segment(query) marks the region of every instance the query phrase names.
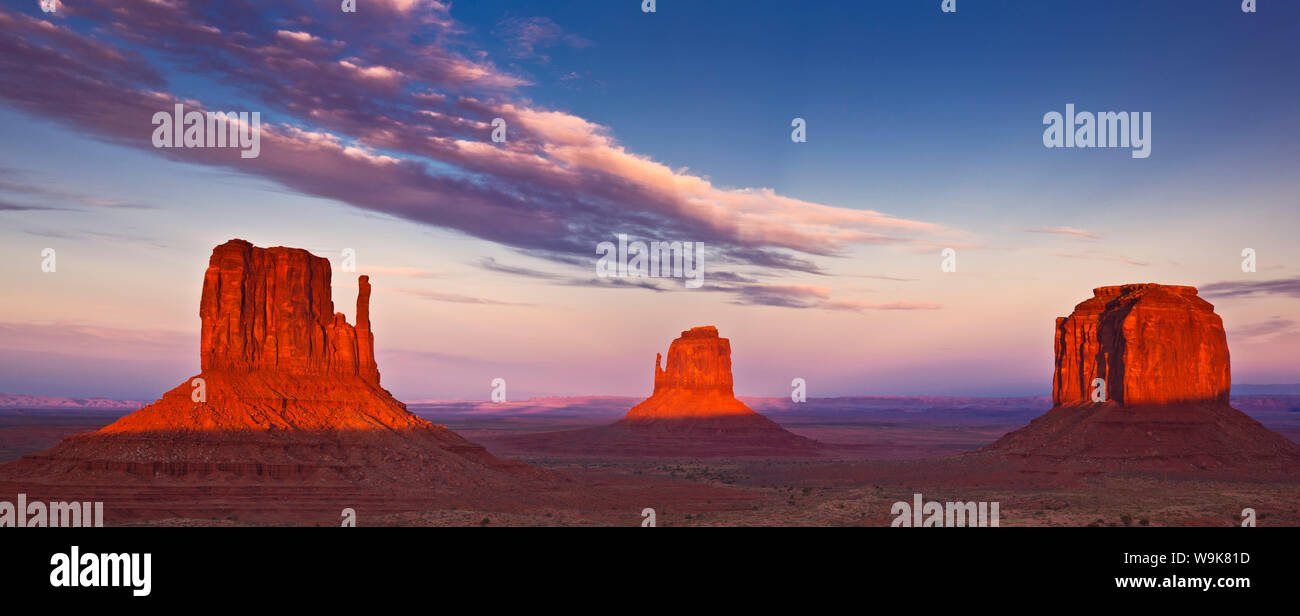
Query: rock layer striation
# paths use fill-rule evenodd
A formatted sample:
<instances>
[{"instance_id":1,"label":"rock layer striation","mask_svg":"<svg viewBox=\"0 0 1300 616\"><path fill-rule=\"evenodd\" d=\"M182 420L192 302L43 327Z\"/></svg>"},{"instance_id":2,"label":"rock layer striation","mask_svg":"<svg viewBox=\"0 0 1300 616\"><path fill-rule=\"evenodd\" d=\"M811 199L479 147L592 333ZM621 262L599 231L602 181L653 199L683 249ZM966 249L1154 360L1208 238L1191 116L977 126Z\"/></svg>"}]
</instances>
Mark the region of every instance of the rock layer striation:
<instances>
[{"instance_id":1,"label":"rock layer striation","mask_svg":"<svg viewBox=\"0 0 1300 616\"><path fill-rule=\"evenodd\" d=\"M480 446L412 414L381 385L369 320L370 283L367 276L359 276L355 327L332 308L330 261L297 248L258 248L243 240L232 240L215 248L206 270L200 303L202 372L164 394L161 399L93 433L71 436L45 454L28 456L3 468L7 476L50 478L61 474L76 481L98 475L130 475L160 482L208 478L419 484L485 487L510 484L514 476L543 474L521 463L498 460Z\"/></svg>"},{"instance_id":2,"label":"rock layer striation","mask_svg":"<svg viewBox=\"0 0 1300 616\"><path fill-rule=\"evenodd\" d=\"M1231 383L1228 346L1221 318L1215 313L1212 305L1198 296L1195 287L1152 284L1131 284L1096 288L1093 297L1077 305L1071 315L1057 319L1055 335L1056 368L1053 383L1053 400L1056 406L1091 402L1095 378L1104 379L1107 398L1125 406L1204 401L1227 403Z\"/></svg>"},{"instance_id":3,"label":"rock layer striation","mask_svg":"<svg viewBox=\"0 0 1300 616\"><path fill-rule=\"evenodd\" d=\"M1227 404L1231 381L1228 348L1221 319L1193 287L1152 284L1129 284L1095 289L1093 297L1079 304L1070 316L1056 319L1053 408L1023 428L1006 435L976 455L990 455L1019 462L1023 470L1049 472L1187 472L1226 471L1259 475L1300 471L1300 447ZM1105 401L1094 402L1095 379L1105 380Z\"/></svg>"}]
</instances>

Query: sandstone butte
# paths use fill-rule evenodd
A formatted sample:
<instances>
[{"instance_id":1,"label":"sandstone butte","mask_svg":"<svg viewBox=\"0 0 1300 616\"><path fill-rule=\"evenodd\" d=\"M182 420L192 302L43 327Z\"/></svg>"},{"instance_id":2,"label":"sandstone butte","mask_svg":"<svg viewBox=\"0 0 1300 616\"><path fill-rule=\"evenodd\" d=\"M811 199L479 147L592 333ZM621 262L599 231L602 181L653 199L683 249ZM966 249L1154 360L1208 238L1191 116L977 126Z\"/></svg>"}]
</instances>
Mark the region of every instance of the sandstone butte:
<instances>
[{"instance_id":1,"label":"sandstone butte","mask_svg":"<svg viewBox=\"0 0 1300 616\"><path fill-rule=\"evenodd\" d=\"M694 418L730 415L759 415L734 397L730 340L720 337L715 326L703 326L684 331L669 347L666 368L661 368L662 354L656 354L653 391L651 397L633 407L625 417L632 420L680 418Z\"/></svg>"},{"instance_id":2,"label":"sandstone butte","mask_svg":"<svg viewBox=\"0 0 1300 616\"><path fill-rule=\"evenodd\" d=\"M730 340L720 337L716 326L702 326L685 331L670 345L666 363L661 369L662 355L656 355L653 395L632 408L622 419L611 427L617 432L631 432L641 443L629 442L623 446L625 451L636 450L667 455L811 455L818 445L815 441L793 434L768 418L752 410L734 396Z\"/></svg>"},{"instance_id":3,"label":"sandstone butte","mask_svg":"<svg viewBox=\"0 0 1300 616\"><path fill-rule=\"evenodd\" d=\"M71 436L43 455L27 456L3 469L10 476L66 474L124 473L159 480L210 476L333 481L381 481L487 485L501 475L542 474L521 463L500 460L456 434L417 417L381 386L369 316L370 283L367 276L359 276L355 327L334 310L331 294L331 266L328 260L291 247L260 248L240 239L215 247L204 277L199 313L201 371L150 404L93 433Z\"/></svg>"},{"instance_id":4,"label":"sandstone butte","mask_svg":"<svg viewBox=\"0 0 1300 616\"><path fill-rule=\"evenodd\" d=\"M1053 384L1053 403L1059 405L1091 402L1094 378L1105 380L1107 397L1122 405L1161 404L1197 401L1227 403L1231 381L1228 348L1222 321L1211 304L1198 296L1195 287L1151 284L1136 284L1095 288L1093 297L1077 305L1070 317L1057 318L1055 336L1056 369Z\"/></svg>"},{"instance_id":5,"label":"sandstone butte","mask_svg":"<svg viewBox=\"0 0 1300 616\"><path fill-rule=\"evenodd\" d=\"M670 344L666 366L661 353L656 356L652 395L632 408L623 418L612 424L581 429L516 435L500 439L496 444L506 450L529 454L539 453L617 458L668 457L816 457L820 448L816 441L792 433L752 409L734 397L730 340L719 337L717 327L705 326L686 330Z\"/></svg>"},{"instance_id":6,"label":"sandstone butte","mask_svg":"<svg viewBox=\"0 0 1300 616\"><path fill-rule=\"evenodd\" d=\"M1135 470L1144 471L1193 472L1217 469L1257 472L1300 469L1300 447L1229 405L1230 377L1229 353L1222 320L1193 287L1147 283L1100 287L1068 316L1056 319L1053 408L1024 428L1008 434L980 452L1015 458L1034 470L1065 470L1089 472ZM1093 402L1094 379L1105 380L1105 402Z\"/></svg>"}]
</instances>

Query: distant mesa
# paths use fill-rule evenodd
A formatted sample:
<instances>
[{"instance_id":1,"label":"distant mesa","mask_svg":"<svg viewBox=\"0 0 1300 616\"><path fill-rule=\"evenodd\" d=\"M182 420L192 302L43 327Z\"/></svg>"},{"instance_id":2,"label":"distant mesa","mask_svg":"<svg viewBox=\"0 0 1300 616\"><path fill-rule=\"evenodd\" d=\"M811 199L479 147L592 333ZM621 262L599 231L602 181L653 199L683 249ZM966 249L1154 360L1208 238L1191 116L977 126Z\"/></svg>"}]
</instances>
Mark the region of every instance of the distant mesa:
<instances>
[{"instance_id":1,"label":"distant mesa","mask_svg":"<svg viewBox=\"0 0 1300 616\"><path fill-rule=\"evenodd\" d=\"M674 419L758 414L734 397L730 341L719 336L717 328L713 326L702 326L685 331L670 344L666 369L659 367L663 358L661 354L656 355L653 392L651 397L633 407L625 417L630 420Z\"/></svg>"},{"instance_id":2,"label":"distant mesa","mask_svg":"<svg viewBox=\"0 0 1300 616\"><path fill-rule=\"evenodd\" d=\"M1229 405L1230 361L1222 320L1193 287L1152 284L1129 284L1096 288L1093 297L1077 305L1071 316L1056 319L1053 408L1021 429L1008 434L980 452L1022 461L1027 470L1095 472L1127 471L1193 472L1209 470L1263 471L1300 468L1300 447Z\"/></svg>"},{"instance_id":3,"label":"distant mesa","mask_svg":"<svg viewBox=\"0 0 1300 616\"><path fill-rule=\"evenodd\" d=\"M201 327L201 358L203 371L286 373L309 375L355 376L376 387L380 379L374 357L374 337L370 330L369 313L370 286L368 276L359 276L355 327L347 323L344 314L334 312L331 296L331 267L329 261L301 249L279 247L263 249L241 240L232 240L214 249L205 277L200 307Z\"/></svg>"},{"instance_id":4,"label":"distant mesa","mask_svg":"<svg viewBox=\"0 0 1300 616\"><path fill-rule=\"evenodd\" d=\"M631 457L806 457L818 455L818 442L787 431L775 422L751 409L734 396L730 340L720 337L716 326L702 326L683 331L670 345L666 364L661 354L656 356L652 396L634 406L619 422L607 426L503 438L499 444L505 449L519 452Z\"/></svg>"},{"instance_id":5,"label":"distant mesa","mask_svg":"<svg viewBox=\"0 0 1300 616\"><path fill-rule=\"evenodd\" d=\"M110 399L101 397L79 398L0 393L0 409L37 409L82 410L95 412L118 413L137 409L145 405L144 401Z\"/></svg>"},{"instance_id":6,"label":"distant mesa","mask_svg":"<svg viewBox=\"0 0 1300 616\"><path fill-rule=\"evenodd\" d=\"M444 486L508 484L507 477L536 472L521 463L500 460L454 433L417 417L381 386L369 316L370 283L367 276L358 277L357 325L349 324L331 301L331 267L328 260L291 247L258 248L243 240L232 240L214 248L204 279L200 303L202 372L162 395L161 399L93 433L70 436L47 453L24 458L0 468L4 476L49 479L61 474L75 481L96 476L136 476L157 481L184 480L211 477L260 480L300 480L369 484L391 482Z\"/></svg>"},{"instance_id":7,"label":"distant mesa","mask_svg":"<svg viewBox=\"0 0 1300 616\"><path fill-rule=\"evenodd\" d=\"M1057 319L1055 337L1056 368L1053 383L1053 404L1064 405L1091 402L1096 378L1105 380L1107 398L1125 406L1203 401L1227 403L1231 384L1228 346L1222 322L1211 304L1198 296L1195 287L1152 284L1132 284L1095 288L1093 297L1079 304L1070 316Z\"/></svg>"}]
</instances>

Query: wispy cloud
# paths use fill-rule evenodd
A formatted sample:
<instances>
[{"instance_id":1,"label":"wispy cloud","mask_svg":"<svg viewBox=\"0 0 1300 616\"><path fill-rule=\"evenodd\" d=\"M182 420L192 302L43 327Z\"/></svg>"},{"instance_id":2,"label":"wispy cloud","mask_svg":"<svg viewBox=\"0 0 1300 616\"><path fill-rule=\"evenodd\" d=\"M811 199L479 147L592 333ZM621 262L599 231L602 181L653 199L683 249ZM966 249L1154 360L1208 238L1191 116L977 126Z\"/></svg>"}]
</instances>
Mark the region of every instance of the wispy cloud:
<instances>
[{"instance_id":1,"label":"wispy cloud","mask_svg":"<svg viewBox=\"0 0 1300 616\"><path fill-rule=\"evenodd\" d=\"M7 193L25 199L36 199L44 202L40 204L29 204L9 202L0 203L0 209L12 211L17 210L60 210L75 211L90 208L107 208L152 209L149 205L121 201L62 190L58 190L36 184L41 179L32 177L30 173L10 168L0 168L0 193ZM56 207L47 203L53 202L74 207Z\"/></svg>"},{"instance_id":2,"label":"wispy cloud","mask_svg":"<svg viewBox=\"0 0 1300 616\"><path fill-rule=\"evenodd\" d=\"M385 266L377 266L368 265L357 267L356 274L380 277L419 278L437 278L440 274L431 270L415 267ZM334 267L335 270L341 270L337 263Z\"/></svg>"},{"instance_id":3,"label":"wispy cloud","mask_svg":"<svg viewBox=\"0 0 1300 616\"><path fill-rule=\"evenodd\" d=\"M1229 334L1246 342L1253 343L1266 342L1281 335L1295 332L1296 320L1275 316L1268 320L1244 325L1229 330Z\"/></svg>"},{"instance_id":4,"label":"wispy cloud","mask_svg":"<svg viewBox=\"0 0 1300 616\"><path fill-rule=\"evenodd\" d=\"M125 10L119 0L84 0L66 8L68 19L54 21L0 8L0 100L33 114L52 119L97 137L189 163L221 167L274 180L291 190L420 223L455 230L559 262L592 254L595 245L617 231L644 237L681 237L704 242L724 256L717 261L775 272L821 272L814 258L844 255L853 244L938 245L935 240L965 235L954 229L870 210L836 207L785 196L767 188L722 188L702 176L628 150L612 136L611 129L566 112L536 106L518 92L528 81L505 72L467 44L446 3L424 0L375 1L356 14L341 15L334 7L298 0L269 11L217 10L202 2L134 2ZM185 101L189 110L231 108L231 100L258 101L264 113L260 158L242 160L233 148L153 149L148 118L183 98L167 91L173 66L187 66L224 86L230 100ZM492 118L507 120L508 142L490 142Z\"/></svg>"},{"instance_id":5,"label":"wispy cloud","mask_svg":"<svg viewBox=\"0 0 1300 616\"><path fill-rule=\"evenodd\" d=\"M667 289L649 279L643 278L605 278L594 277L590 278L573 278L562 283L567 286L601 288L618 288L647 290L657 292L663 292Z\"/></svg>"},{"instance_id":6,"label":"wispy cloud","mask_svg":"<svg viewBox=\"0 0 1300 616\"><path fill-rule=\"evenodd\" d=\"M1151 263L1128 257L1121 254L1092 249L1087 250L1070 252L1053 252L1047 253L1051 256L1074 259L1117 262L1135 266L1147 266Z\"/></svg>"},{"instance_id":7,"label":"wispy cloud","mask_svg":"<svg viewBox=\"0 0 1300 616\"><path fill-rule=\"evenodd\" d=\"M478 266L486 270L539 280L569 280L569 278L562 275L545 272L539 270L499 263L494 257L484 257L477 262Z\"/></svg>"},{"instance_id":8,"label":"wispy cloud","mask_svg":"<svg viewBox=\"0 0 1300 616\"><path fill-rule=\"evenodd\" d=\"M75 322L60 321L56 322L0 322L0 348L22 351L43 351L51 349L77 349L81 355L100 357L139 357L146 354L172 356L188 352L197 352L198 341L192 333L179 331L151 329L130 329Z\"/></svg>"},{"instance_id":9,"label":"wispy cloud","mask_svg":"<svg viewBox=\"0 0 1300 616\"><path fill-rule=\"evenodd\" d=\"M75 241L88 240L94 240L115 243L125 243L151 246L157 248L170 248L167 244L149 236L137 234L79 229L63 229L59 230L47 229L24 229L23 232L33 236Z\"/></svg>"},{"instance_id":10,"label":"wispy cloud","mask_svg":"<svg viewBox=\"0 0 1300 616\"><path fill-rule=\"evenodd\" d=\"M1025 232L1066 235L1089 239L1101 239L1100 237L1086 230L1065 226L1049 226L1045 225L1036 229L1026 229Z\"/></svg>"},{"instance_id":11,"label":"wispy cloud","mask_svg":"<svg viewBox=\"0 0 1300 616\"><path fill-rule=\"evenodd\" d=\"M562 45L574 48L590 47L592 42L579 36L567 32L552 20L545 17L511 17L500 21L493 32L507 44L511 56L521 59L535 59L544 63L549 62L550 58L539 50Z\"/></svg>"},{"instance_id":12,"label":"wispy cloud","mask_svg":"<svg viewBox=\"0 0 1300 616\"><path fill-rule=\"evenodd\" d=\"M907 278L884 275L856 274L839 274L839 275L859 278L874 279L899 282L913 282L919 280L915 278Z\"/></svg>"},{"instance_id":13,"label":"wispy cloud","mask_svg":"<svg viewBox=\"0 0 1300 616\"><path fill-rule=\"evenodd\" d=\"M830 310L845 310L858 312L868 310L933 310L940 309L941 305L930 302L911 302L903 301L878 303L874 302L844 300L846 301L824 301L820 307Z\"/></svg>"},{"instance_id":14,"label":"wispy cloud","mask_svg":"<svg viewBox=\"0 0 1300 616\"><path fill-rule=\"evenodd\" d=\"M1262 281L1224 281L1207 284L1199 286L1199 294L1206 297L1246 297L1258 295L1279 295L1300 298L1300 277L1280 279Z\"/></svg>"},{"instance_id":15,"label":"wispy cloud","mask_svg":"<svg viewBox=\"0 0 1300 616\"><path fill-rule=\"evenodd\" d=\"M734 287L726 290L737 294L736 304L770 306L804 309L817 309L860 312L870 310L929 310L942 308L938 304L927 302L874 302L859 300L840 300L832 299L832 289L813 285L767 285L757 284Z\"/></svg>"},{"instance_id":16,"label":"wispy cloud","mask_svg":"<svg viewBox=\"0 0 1300 616\"><path fill-rule=\"evenodd\" d=\"M457 294L423 290L403 289L397 289L398 292L419 297L431 301L464 304L469 304L503 306L530 306L534 304L502 301L493 299Z\"/></svg>"},{"instance_id":17,"label":"wispy cloud","mask_svg":"<svg viewBox=\"0 0 1300 616\"><path fill-rule=\"evenodd\" d=\"M558 285L574 287L609 288L638 289L661 292L667 290L651 279L643 278L605 278L575 275L571 276L547 272L529 268L500 263L494 257L485 257L477 262L478 266L486 270ZM595 261L593 258L584 268L581 260L574 262L566 262L567 265L589 269L594 266Z\"/></svg>"},{"instance_id":18,"label":"wispy cloud","mask_svg":"<svg viewBox=\"0 0 1300 616\"><path fill-rule=\"evenodd\" d=\"M57 208L46 206L23 204L0 201L0 211L57 211L66 208Z\"/></svg>"}]
</instances>

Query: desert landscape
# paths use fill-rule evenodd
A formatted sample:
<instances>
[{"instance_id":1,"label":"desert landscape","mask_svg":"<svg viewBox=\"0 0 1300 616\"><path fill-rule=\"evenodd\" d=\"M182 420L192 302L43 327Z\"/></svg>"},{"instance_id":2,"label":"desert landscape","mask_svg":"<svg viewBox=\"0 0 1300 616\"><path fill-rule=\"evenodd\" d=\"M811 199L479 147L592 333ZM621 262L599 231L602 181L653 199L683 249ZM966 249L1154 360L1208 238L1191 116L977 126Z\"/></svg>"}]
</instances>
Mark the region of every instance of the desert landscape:
<instances>
[{"instance_id":1,"label":"desert landscape","mask_svg":"<svg viewBox=\"0 0 1300 616\"><path fill-rule=\"evenodd\" d=\"M539 605L561 588L610 587L681 609L683 572L737 589L770 572L782 581L749 596L767 610L842 593L910 603L937 596L975 601L1044 594L1080 602L1253 605L1269 593L1287 601L1300 516L1300 223L1299 191L1300 2L1269 0L1091 0L1085 3L951 0L836 2L702 0L17 0L0 2L0 485L0 594L34 605L129 603L130 610L285 604L338 611L346 599L427 605L435 594ZM757 528L749 531L628 531L629 538L590 541L608 528ZM888 531L915 527L1008 528L1004 531Z\"/></svg>"},{"instance_id":2,"label":"desert landscape","mask_svg":"<svg viewBox=\"0 0 1300 616\"><path fill-rule=\"evenodd\" d=\"M1255 509L1260 524L1300 526L1300 394L1232 395L1229 353L1221 319L1193 287L1144 284L1103 287L1057 322L1052 397L869 397L741 400L733 394L732 345L713 325L688 328L655 361L649 398L553 398L514 402L425 402L407 407L381 386L370 316L371 284L359 276L355 324L333 310L330 262L299 248L261 248L233 239L212 250L200 301L202 371L138 410L107 400L10 397L0 419L0 494L24 494L28 500L103 502L108 525L336 525L341 511L352 508L366 525L638 525L648 507L662 526L763 525L889 526L897 517L890 505L922 494L928 500L998 502L1000 526L1226 526L1240 524L1242 509Z\"/></svg>"}]
</instances>

